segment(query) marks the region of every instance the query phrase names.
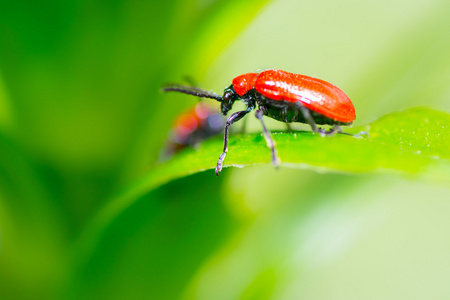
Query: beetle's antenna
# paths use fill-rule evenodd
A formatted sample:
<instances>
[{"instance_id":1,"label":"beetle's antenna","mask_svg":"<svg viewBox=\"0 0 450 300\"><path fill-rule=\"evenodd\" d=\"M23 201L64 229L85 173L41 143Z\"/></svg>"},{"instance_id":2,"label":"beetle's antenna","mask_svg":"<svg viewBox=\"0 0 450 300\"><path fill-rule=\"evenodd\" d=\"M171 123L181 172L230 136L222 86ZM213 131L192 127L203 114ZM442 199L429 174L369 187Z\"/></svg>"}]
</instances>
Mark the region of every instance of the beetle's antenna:
<instances>
[{"instance_id":1,"label":"beetle's antenna","mask_svg":"<svg viewBox=\"0 0 450 300\"><path fill-rule=\"evenodd\" d=\"M205 90L195 87L180 85L169 85L162 88L162 92L167 92L172 91L179 92L199 97L206 98L214 99L220 102L224 101L223 100L222 96L212 92L209 92Z\"/></svg>"}]
</instances>

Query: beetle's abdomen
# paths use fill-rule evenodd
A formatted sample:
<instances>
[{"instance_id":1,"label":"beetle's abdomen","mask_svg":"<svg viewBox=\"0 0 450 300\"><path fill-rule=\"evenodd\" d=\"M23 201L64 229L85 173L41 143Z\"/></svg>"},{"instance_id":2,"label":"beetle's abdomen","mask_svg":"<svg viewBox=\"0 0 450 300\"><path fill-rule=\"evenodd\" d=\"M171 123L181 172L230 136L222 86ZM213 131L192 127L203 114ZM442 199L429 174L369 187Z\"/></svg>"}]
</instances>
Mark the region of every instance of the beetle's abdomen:
<instances>
[{"instance_id":1,"label":"beetle's abdomen","mask_svg":"<svg viewBox=\"0 0 450 300\"><path fill-rule=\"evenodd\" d=\"M260 94L257 94L256 97L259 109L263 110L263 114L267 116L276 120L288 123L293 122L307 123L308 125L308 120L305 119L300 108L299 103L284 101L286 100L273 100L269 98L265 97ZM308 109L311 116L316 124L323 125L351 125L351 122L343 122L324 116L324 115L310 109Z\"/></svg>"},{"instance_id":2,"label":"beetle's abdomen","mask_svg":"<svg viewBox=\"0 0 450 300\"><path fill-rule=\"evenodd\" d=\"M235 91L238 95L242 96L254 87L255 82L257 77L259 73L248 73L241 75L234 78L232 82L233 87Z\"/></svg>"},{"instance_id":3,"label":"beetle's abdomen","mask_svg":"<svg viewBox=\"0 0 450 300\"><path fill-rule=\"evenodd\" d=\"M355 110L351 101L345 93L335 86L325 81L315 78L303 75L295 74L280 70L267 70L258 74L253 86L257 92L266 97L275 100L282 100L290 102L300 102L306 107L313 111L326 117L340 122L347 123L354 121L355 117Z\"/></svg>"}]
</instances>

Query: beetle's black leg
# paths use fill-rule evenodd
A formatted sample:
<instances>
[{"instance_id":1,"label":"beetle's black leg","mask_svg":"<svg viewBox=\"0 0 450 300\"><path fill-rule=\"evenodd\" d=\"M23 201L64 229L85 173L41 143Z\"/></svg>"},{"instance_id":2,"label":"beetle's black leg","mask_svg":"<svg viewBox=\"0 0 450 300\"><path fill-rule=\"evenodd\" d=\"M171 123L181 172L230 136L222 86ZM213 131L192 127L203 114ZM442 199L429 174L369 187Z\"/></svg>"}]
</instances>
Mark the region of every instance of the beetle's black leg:
<instances>
[{"instance_id":1,"label":"beetle's black leg","mask_svg":"<svg viewBox=\"0 0 450 300\"><path fill-rule=\"evenodd\" d=\"M248 109L244 111L239 111L232 114L228 119L226 123L224 137L224 146L222 154L220 156L215 170L216 176L219 176L220 171L221 171L223 166L223 162L228 151L228 150L229 128L232 124L244 117L245 115L251 111L251 109Z\"/></svg>"},{"instance_id":2,"label":"beetle's black leg","mask_svg":"<svg viewBox=\"0 0 450 300\"><path fill-rule=\"evenodd\" d=\"M341 134L346 134L350 135L352 134L345 133L339 125L335 125L328 131L327 131L324 129L320 128L318 129L320 134L323 136L333 136L338 133Z\"/></svg>"},{"instance_id":3,"label":"beetle's black leg","mask_svg":"<svg viewBox=\"0 0 450 300\"><path fill-rule=\"evenodd\" d=\"M304 119L308 122L311 127L312 131L320 134L322 137L326 135L326 131L317 127L315 122L308 108L307 108L299 103L298 106L299 107Z\"/></svg>"},{"instance_id":4,"label":"beetle's black leg","mask_svg":"<svg viewBox=\"0 0 450 300\"><path fill-rule=\"evenodd\" d=\"M271 161L273 165L274 165L277 169L280 163L280 160L277 154L276 148L275 147L275 143L271 136L270 131L268 131L263 121L263 112L260 110L256 110L255 117L260 120L261 123L263 128L264 134L265 139L268 146L271 150L272 155L272 159Z\"/></svg>"},{"instance_id":5,"label":"beetle's black leg","mask_svg":"<svg viewBox=\"0 0 450 300\"><path fill-rule=\"evenodd\" d=\"M305 120L309 123L311 127L313 132L319 133L322 137L327 136L332 136L336 134L343 134L352 136L357 138L361 138L361 135L365 135L369 136L369 133L365 131L362 131L356 134L345 133L339 125L334 125L328 132L324 129L320 128L317 127L315 122L310 112L307 108L300 104L299 103L299 107L302 114Z\"/></svg>"},{"instance_id":6,"label":"beetle's black leg","mask_svg":"<svg viewBox=\"0 0 450 300\"><path fill-rule=\"evenodd\" d=\"M353 134L345 132L342 129L339 125L334 125L327 133L324 129L323 132L324 134L328 136L331 136L335 134L342 134L351 136L357 138L361 139L363 134L364 135L369 136L369 133L366 131L362 131L356 134ZM321 130L323 129L318 129Z\"/></svg>"},{"instance_id":7,"label":"beetle's black leg","mask_svg":"<svg viewBox=\"0 0 450 300\"><path fill-rule=\"evenodd\" d=\"M286 128L287 132L292 132L293 131L291 126L290 123L286 122L285 125L286 123Z\"/></svg>"},{"instance_id":8,"label":"beetle's black leg","mask_svg":"<svg viewBox=\"0 0 450 300\"><path fill-rule=\"evenodd\" d=\"M360 139L362 138L362 135L367 135L365 136L369 137L369 133L366 131L360 131L359 133L355 134L348 133L346 132L341 131L337 133L341 134L350 135L350 136Z\"/></svg>"}]
</instances>

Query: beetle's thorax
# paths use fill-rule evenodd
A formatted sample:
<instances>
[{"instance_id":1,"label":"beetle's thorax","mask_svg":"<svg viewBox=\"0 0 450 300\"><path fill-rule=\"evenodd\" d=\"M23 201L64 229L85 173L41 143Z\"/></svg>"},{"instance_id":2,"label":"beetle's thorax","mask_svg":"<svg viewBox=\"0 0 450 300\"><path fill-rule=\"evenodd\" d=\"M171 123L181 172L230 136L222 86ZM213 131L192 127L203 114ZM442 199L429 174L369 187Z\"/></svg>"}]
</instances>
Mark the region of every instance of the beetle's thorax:
<instances>
[{"instance_id":1,"label":"beetle's thorax","mask_svg":"<svg viewBox=\"0 0 450 300\"><path fill-rule=\"evenodd\" d=\"M243 96L252 89L253 89L258 75L260 73L245 73L247 74L240 75L234 78L232 82L232 85L235 91L238 95Z\"/></svg>"}]
</instances>

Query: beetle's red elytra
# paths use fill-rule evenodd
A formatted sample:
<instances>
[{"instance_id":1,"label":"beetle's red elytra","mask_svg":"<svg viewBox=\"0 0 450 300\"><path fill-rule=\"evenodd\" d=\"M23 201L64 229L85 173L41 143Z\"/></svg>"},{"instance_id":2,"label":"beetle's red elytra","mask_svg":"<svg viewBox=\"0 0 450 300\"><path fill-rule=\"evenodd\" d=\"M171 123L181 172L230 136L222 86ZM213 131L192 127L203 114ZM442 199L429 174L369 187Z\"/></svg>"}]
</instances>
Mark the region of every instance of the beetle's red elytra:
<instances>
[{"instance_id":1,"label":"beetle's red elytra","mask_svg":"<svg viewBox=\"0 0 450 300\"><path fill-rule=\"evenodd\" d=\"M304 106L325 116L345 123L353 122L356 116L354 107L348 96L340 89L326 81L304 75L296 74L278 70L267 70L260 73L248 73L235 77L232 82L234 88L237 94L241 96L253 88L265 97L275 100L282 100L290 102L301 102Z\"/></svg>"},{"instance_id":2,"label":"beetle's red elytra","mask_svg":"<svg viewBox=\"0 0 450 300\"><path fill-rule=\"evenodd\" d=\"M322 136L331 136L338 133L359 137L368 132L361 132L355 135L344 133L339 125L351 125L356 118L354 105L346 94L339 88L326 81L305 75L296 74L280 70L270 69L255 73L247 73L234 78L231 85L224 90L223 96L200 89L188 86L174 85L163 87L163 92L174 91L201 97L214 99L221 102L221 110L224 116L231 109L235 101L240 100L246 105L246 110L235 112L228 119L225 126L224 148L216 167L216 176L222 169L224 159L228 150L228 129L232 124L241 119L251 111L256 109L255 117L261 122L265 138L272 154L272 163L277 167L280 161L278 157L274 142L263 121L263 115L286 123L295 122L308 123L311 127L313 132L318 133ZM329 131L317 127L316 124L334 125Z\"/></svg>"}]
</instances>

